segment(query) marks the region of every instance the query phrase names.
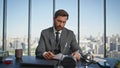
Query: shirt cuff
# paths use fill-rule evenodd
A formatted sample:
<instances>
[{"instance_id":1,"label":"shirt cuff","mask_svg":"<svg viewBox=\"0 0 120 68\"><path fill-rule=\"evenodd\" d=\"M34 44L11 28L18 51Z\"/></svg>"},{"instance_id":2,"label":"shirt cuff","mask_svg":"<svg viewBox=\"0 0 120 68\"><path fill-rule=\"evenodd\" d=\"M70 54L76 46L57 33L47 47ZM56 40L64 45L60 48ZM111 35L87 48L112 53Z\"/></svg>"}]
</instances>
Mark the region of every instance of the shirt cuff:
<instances>
[{"instance_id":1,"label":"shirt cuff","mask_svg":"<svg viewBox=\"0 0 120 68\"><path fill-rule=\"evenodd\" d=\"M44 56L47 52L44 52L43 55Z\"/></svg>"}]
</instances>

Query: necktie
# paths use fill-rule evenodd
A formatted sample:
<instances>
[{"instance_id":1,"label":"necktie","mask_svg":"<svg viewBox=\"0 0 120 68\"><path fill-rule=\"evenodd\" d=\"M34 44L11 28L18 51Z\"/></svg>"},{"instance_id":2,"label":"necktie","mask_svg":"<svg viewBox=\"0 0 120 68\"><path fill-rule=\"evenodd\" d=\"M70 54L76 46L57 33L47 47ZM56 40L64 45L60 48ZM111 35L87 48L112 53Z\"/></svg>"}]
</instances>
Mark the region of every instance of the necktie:
<instances>
[{"instance_id":1,"label":"necktie","mask_svg":"<svg viewBox=\"0 0 120 68\"><path fill-rule=\"evenodd\" d=\"M56 42L58 45L59 39L59 32L57 30L56 35Z\"/></svg>"}]
</instances>

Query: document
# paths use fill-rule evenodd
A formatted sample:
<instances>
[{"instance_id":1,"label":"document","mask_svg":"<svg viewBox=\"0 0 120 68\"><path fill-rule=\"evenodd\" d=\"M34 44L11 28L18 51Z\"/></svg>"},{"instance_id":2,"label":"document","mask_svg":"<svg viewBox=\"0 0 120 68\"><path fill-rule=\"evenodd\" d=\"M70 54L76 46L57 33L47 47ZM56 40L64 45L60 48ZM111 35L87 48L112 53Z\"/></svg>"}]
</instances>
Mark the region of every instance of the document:
<instances>
[{"instance_id":1,"label":"document","mask_svg":"<svg viewBox=\"0 0 120 68\"><path fill-rule=\"evenodd\" d=\"M96 62L106 62L106 60L101 58L94 58L93 60Z\"/></svg>"},{"instance_id":2,"label":"document","mask_svg":"<svg viewBox=\"0 0 120 68\"><path fill-rule=\"evenodd\" d=\"M64 55L65 51L66 52L68 44L67 46L67 41L66 43L62 53L56 54L54 58L55 59L62 60L65 56L69 56L68 55Z\"/></svg>"},{"instance_id":3,"label":"document","mask_svg":"<svg viewBox=\"0 0 120 68\"><path fill-rule=\"evenodd\" d=\"M57 54L54 56L54 60L55 59L61 60L66 56L68 55L64 55L61 53Z\"/></svg>"}]
</instances>

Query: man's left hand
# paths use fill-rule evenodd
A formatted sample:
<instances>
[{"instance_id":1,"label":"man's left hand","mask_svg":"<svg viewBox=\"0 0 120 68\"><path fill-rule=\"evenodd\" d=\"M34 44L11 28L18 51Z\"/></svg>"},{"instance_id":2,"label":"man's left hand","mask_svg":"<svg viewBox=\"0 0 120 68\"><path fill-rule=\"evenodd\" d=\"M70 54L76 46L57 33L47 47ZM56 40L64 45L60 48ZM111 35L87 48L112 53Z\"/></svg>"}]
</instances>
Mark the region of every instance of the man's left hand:
<instances>
[{"instance_id":1,"label":"man's left hand","mask_svg":"<svg viewBox=\"0 0 120 68\"><path fill-rule=\"evenodd\" d=\"M78 52L74 52L73 51L72 56L76 58L78 62L80 59L80 53Z\"/></svg>"}]
</instances>

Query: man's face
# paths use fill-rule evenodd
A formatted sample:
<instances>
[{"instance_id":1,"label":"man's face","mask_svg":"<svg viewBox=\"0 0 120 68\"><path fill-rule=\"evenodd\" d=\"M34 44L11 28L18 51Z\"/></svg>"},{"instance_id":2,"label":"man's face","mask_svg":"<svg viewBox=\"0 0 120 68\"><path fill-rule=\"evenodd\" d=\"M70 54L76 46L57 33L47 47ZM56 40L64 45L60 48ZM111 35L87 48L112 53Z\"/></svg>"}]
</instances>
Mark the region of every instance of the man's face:
<instances>
[{"instance_id":1,"label":"man's face","mask_svg":"<svg viewBox=\"0 0 120 68\"><path fill-rule=\"evenodd\" d=\"M54 25L56 30L59 31L63 29L65 25L67 20L67 16L59 16L56 18L54 18Z\"/></svg>"}]
</instances>

